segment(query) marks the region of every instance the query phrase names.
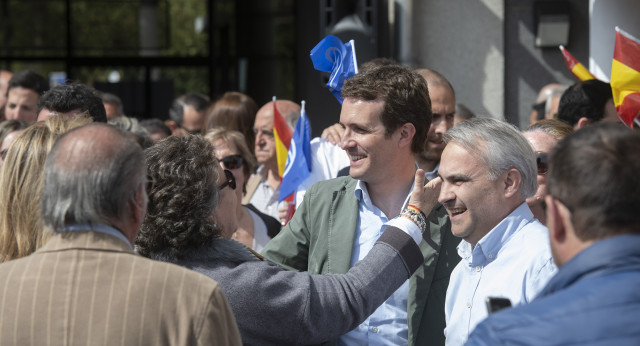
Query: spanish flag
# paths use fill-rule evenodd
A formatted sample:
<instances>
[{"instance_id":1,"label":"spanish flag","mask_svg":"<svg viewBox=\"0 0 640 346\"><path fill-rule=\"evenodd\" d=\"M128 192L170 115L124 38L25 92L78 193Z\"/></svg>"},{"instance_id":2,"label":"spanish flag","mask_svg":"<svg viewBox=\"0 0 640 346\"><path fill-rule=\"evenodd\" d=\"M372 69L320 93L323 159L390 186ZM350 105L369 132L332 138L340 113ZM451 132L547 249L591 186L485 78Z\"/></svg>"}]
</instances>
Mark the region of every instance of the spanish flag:
<instances>
[{"instance_id":1,"label":"spanish flag","mask_svg":"<svg viewBox=\"0 0 640 346\"><path fill-rule=\"evenodd\" d=\"M637 119L640 114L640 40L630 35L617 27L616 28L616 37L611 72L611 83L614 103L619 116L626 125L633 128L634 119L639 126L640 124Z\"/></svg>"},{"instance_id":2,"label":"spanish flag","mask_svg":"<svg viewBox=\"0 0 640 346\"><path fill-rule=\"evenodd\" d=\"M279 112L276 105L276 97L273 95L274 119L274 137L276 149L276 153L278 168L278 173L281 179L281 183L284 175L288 153L291 142L293 131ZM295 194L293 193L283 199L288 204L287 213L287 223L293 215L295 208L294 198Z\"/></svg>"},{"instance_id":3,"label":"spanish flag","mask_svg":"<svg viewBox=\"0 0 640 346\"><path fill-rule=\"evenodd\" d=\"M565 46L560 45L559 48L561 51L567 66L573 75L581 81L591 80L592 79L596 79L588 70L588 69L573 57L564 47Z\"/></svg>"},{"instance_id":4,"label":"spanish flag","mask_svg":"<svg viewBox=\"0 0 640 346\"><path fill-rule=\"evenodd\" d=\"M284 173L287 158L293 131L279 112L276 105L276 96L273 97L274 117L274 137L276 148L276 152L278 167L278 172L281 178Z\"/></svg>"}]
</instances>

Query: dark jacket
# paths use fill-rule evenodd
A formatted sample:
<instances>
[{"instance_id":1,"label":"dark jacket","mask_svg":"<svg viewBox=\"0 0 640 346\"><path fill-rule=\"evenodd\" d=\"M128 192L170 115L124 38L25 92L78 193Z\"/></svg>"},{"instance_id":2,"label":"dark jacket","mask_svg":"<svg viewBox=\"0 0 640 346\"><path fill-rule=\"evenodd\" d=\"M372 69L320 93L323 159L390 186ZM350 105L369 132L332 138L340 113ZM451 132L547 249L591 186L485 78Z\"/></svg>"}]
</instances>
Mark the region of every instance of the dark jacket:
<instances>
[{"instance_id":1,"label":"dark jacket","mask_svg":"<svg viewBox=\"0 0 640 346\"><path fill-rule=\"evenodd\" d=\"M345 275L310 275L305 272L287 271L267 261L259 261L244 245L229 239L217 239L211 247L185 253L186 258L175 263L192 269L218 281L234 313L244 345L298 345L321 342L345 333L361 323L401 285L405 282L424 260L419 248L409 235L394 227L388 227L367 257L361 261ZM151 257L160 260L168 260L163 254L156 254Z\"/></svg>"},{"instance_id":2,"label":"dark jacket","mask_svg":"<svg viewBox=\"0 0 640 346\"><path fill-rule=\"evenodd\" d=\"M559 269L557 273L534 301L528 305L502 311L493 315L477 326L470 336L467 345L598 345L640 345L640 264L640 235L622 235L596 242L581 252Z\"/></svg>"}]
</instances>

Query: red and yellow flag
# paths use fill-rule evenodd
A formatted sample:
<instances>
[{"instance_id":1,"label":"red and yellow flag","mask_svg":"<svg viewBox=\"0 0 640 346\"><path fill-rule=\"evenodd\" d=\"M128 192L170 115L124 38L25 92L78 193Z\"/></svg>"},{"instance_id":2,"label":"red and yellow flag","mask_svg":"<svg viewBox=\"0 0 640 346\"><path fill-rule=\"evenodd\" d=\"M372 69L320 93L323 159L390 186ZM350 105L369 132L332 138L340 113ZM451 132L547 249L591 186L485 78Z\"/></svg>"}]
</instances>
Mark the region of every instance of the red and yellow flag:
<instances>
[{"instance_id":1,"label":"red and yellow flag","mask_svg":"<svg viewBox=\"0 0 640 346\"><path fill-rule=\"evenodd\" d=\"M278 167L278 172L281 178L284 173L287 158L293 131L279 112L276 105L276 99L274 95L273 99L274 115L274 137L276 148L276 152Z\"/></svg>"},{"instance_id":2,"label":"red and yellow flag","mask_svg":"<svg viewBox=\"0 0 640 346\"><path fill-rule=\"evenodd\" d=\"M621 119L627 126L632 127L634 122L640 114L640 40L630 35L617 27L616 28L616 37L611 72L611 84L614 102L617 111Z\"/></svg>"},{"instance_id":3,"label":"red and yellow flag","mask_svg":"<svg viewBox=\"0 0 640 346\"><path fill-rule=\"evenodd\" d=\"M564 47L565 46L560 45L559 48L561 51L567 66L573 75L581 81L591 80L592 79L597 79L589 71L589 70L571 55Z\"/></svg>"}]
</instances>

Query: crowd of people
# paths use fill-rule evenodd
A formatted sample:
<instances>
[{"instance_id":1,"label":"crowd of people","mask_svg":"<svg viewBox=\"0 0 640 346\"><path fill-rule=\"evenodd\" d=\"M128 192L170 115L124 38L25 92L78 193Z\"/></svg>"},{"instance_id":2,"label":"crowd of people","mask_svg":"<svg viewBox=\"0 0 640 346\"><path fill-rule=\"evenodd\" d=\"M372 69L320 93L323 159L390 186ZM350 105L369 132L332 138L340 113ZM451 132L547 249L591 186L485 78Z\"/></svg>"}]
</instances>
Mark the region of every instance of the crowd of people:
<instances>
[{"instance_id":1,"label":"crowd of people","mask_svg":"<svg viewBox=\"0 0 640 346\"><path fill-rule=\"evenodd\" d=\"M441 73L427 68L413 69L382 58L362 65L360 72L344 83L339 121L310 141L312 171L296 190L294 206L279 202L281 181L274 130L276 110L293 130L300 115L301 105L289 100L274 100L260 106L248 95L233 90L214 98L195 92L177 96L163 120L128 117L120 97L75 82L50 87L43 77L32 71L0 72L0 344L276 345L336 344L341 345L471 345L639 344L640 329L633 319L640 304L640 215L632 210L640 203L640 133L622 126L613 104L610 84L598 80L544 86L533 106L531 124L522 129L490 116L477 116L456 99L454 87ZM497 297L513 306L497 313L487 308Z\"/></svg>"}]
</instances>

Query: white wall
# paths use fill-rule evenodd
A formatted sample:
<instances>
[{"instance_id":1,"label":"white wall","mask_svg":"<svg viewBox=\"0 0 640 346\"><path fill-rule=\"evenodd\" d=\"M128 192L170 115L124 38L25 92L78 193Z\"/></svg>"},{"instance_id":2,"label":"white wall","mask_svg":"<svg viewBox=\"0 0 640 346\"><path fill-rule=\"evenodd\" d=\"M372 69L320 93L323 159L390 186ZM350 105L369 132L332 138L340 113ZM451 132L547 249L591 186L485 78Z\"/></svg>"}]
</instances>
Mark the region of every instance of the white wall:
<instances>
[{"instance_id":1,"label":"white wall","mask_svg":"<svg viewBox=\"0 0 640 346\"><path fill-rule=\"evenodd\" d=\"M417 0L412 3L413 20L412 24L411 55L401 62L410 64L415 67L424 67L433 69L441 73L450 80L455 89L457 102L463 103L479 115L489 115L502 118L504 114L504 69L505 62L504 53L504 0Z\"/></svg>"}]
</instances>

